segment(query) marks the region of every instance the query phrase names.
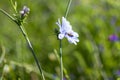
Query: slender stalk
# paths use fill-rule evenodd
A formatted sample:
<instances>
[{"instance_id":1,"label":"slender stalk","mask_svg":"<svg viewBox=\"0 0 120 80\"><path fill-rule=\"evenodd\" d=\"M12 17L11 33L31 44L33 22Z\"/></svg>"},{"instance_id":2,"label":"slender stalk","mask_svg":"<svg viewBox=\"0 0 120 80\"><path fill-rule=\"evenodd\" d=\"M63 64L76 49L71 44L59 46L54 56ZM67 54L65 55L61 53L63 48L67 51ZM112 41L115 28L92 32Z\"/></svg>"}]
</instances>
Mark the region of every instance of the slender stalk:
<instances>
[{"instance_id":1,"label":"slender stalk","mask_svg":"<svg viewBox=\"0 0 120 80\"><path fill-rule=\"evenodd\" d=\"M62 40L60 40L60 77L61 75L60 80L63 80L63 67L62 54Z\"/></svg>"},{"instance_id":2,"label":"slender stalk","mask_svg":"<svg viewBox=\"0 0 120 80\"><path fill-rule=\"evenodd\" d=\"M16 20L10 15L5 11L2 9L0 9L0 13L1 12L11 19L12 21L16 23Z\"/></svg>"},{"instance_id":3,"label":"slender stalk","mask_svg":"<svg viewBox=\"0 0 120 80\"><path fill-rule=\"evenodd\" d=\"M63 72L67 80L70 80L70 78L67 71L64 66L63 64ZM54 48L54 52L56 56L59 63L60 65L60 55L59 57L58 53Z\"/></svg>"},{"instance_id":4,"label":"slender stalk","mask_svg":"<svg viewBox=\"0 0 120 80\"><path fill-rule=\"evenodd\" d=\"M28 37L27 34L23 28L23 26L22 22L20 22L15 19L10 15L6 12L4 10L0 9L1 12L7 16L18 25L24 37L25 38L31 52L34 58L40 72L42 76L42 79L45 80L45 79L42 68L38 60L34 50Z\"/></svg>"},{"instance_id":5,"label":"slender stalk","mask_svg":"<svg viewBox=\"0 0 120 80\"><path fill-rule=\"evenodd\" d=\"M68 3L65 13L65 17L67 17L70 7L72 0L69 0Z\"/></svg>"},{"instance_id":6,"label":"slender stalk","mask_svg":"<svg viewBox=\"0 0 120 80\"><path fill-rule=\"evenodd\" d=\"M62 54L62 40L60 40L60 80L63 80L63 67ZM67 17L69 10L72 0L69 0L68 3L65 13L65 17Z\"/></svg>"},{"instance_id":7,"label":"slender stalk","mask_svg":"<svg viewBox=\"0 0 120 80\"><path fill-rule=\"evenodd\" d=\"M34 50L30 41L26 33L23 28L23 27L22 23L19 27L24 37L25 38L30 50L31 51L37 65L42 76L42 79L45 80L45 79L42 68L38 60Z\"/></svg>"},{"instance_id":8,"label":"slender stalk","mask_svg":"<svg viewBox=\"0 0 120 80\"><path fill-rule=\"evenodd\" d=\"M16 0L14 4L13 1L14 0L9 0L16 14L17 12L18 14L17 9L17 3Z\"/></svg>"}]
</instances>

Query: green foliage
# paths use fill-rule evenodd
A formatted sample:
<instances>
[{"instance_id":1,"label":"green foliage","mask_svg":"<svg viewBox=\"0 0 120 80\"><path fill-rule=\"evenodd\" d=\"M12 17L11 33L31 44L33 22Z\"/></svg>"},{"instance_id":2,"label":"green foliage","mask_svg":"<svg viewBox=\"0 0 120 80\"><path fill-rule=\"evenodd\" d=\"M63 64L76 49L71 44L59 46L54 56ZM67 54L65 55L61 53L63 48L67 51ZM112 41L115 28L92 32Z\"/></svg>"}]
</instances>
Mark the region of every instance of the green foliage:
<instances>
[{"instance_id":1,"label":"green foliage","mask_svg":"<svg viewBox=\"0 0 120 80\"><path fill-rule=\"evenodd\" d=\"M120 45L119 41L117 42L112 42L108 40L109 35L114 34L118 35L119 37L120 29L120 12L119 14L120 8L120 1L118 0L73 0L67 18L70 22L73 27L73 30L79 33L79 37L80 41L77 46L76 46L72 44L68 43L66 39L63 40L63 63L66 70L71 80L119 80L120 74ZM30 8L30 12L27 19L26 18L25 28L32 43L34 49L39 60L40 61L45 74L46 80L59 80L60 71L59 62L55 54L56 49L58 54L59 50L59 43L53 29L57 28L56 24L54 23L58 20L57 19L62 17L63 16L64 16L67 5L68 0L18 0L17 3L18 10L22 10L23 6L25 5L29 7ZM41 78L38 69L35 64L34 59L28 48L28 45L27 45L23 36L16 24L15 24L7 17L1 13L0 14L0 69L0 76L1 80L40 80ZM0 8L4 9L7 12L13 15L15 12L11 6L10 1L8 0L1 0L0 3Z\"/></svg>"}]
</instances>

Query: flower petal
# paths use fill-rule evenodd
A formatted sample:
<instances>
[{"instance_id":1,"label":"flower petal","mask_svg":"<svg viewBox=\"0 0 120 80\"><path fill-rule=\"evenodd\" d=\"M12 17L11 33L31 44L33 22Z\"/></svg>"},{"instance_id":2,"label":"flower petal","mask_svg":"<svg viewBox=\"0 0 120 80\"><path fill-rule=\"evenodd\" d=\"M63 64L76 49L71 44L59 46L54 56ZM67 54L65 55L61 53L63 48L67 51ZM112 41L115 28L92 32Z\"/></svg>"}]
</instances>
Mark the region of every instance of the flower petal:
<instances>
[{"instance_id":1,"label":"flower petal","mask_svg":"<svg viewBox=\"0 0 120 80\"><path fill-rule=\"evenodd\" d=\"M58 36L59 39L63 39L65 36L70 43L74 43L76 46L78 41L79 42L78 36L79 37L78 33L73 31L72 28L72 27L69 22L69 21L66 20L66 18L62 17L62 24L61 24L59 19L58 18L58 22L55 23L59 26L60 30L59 29L60 33Z\"/></svg>"},{"instance_id":2,"label":"flower petal","mask_svg":"<svg viewBox=\"0 0 120 80\"><path fill-rule=\"evenodd\" d=\"M66 19L67 18L62 17L62 28L65 30L72 30L72 26L70 24Z\"/></svg>"},{"instance_id":3,"label":"flower petal","mask_svg":"<svg viewBox=\"0 0 120 80\"><path fill-rule=\"evenodd\" d=\"M58 37L59 39L63 39L65 35L63 34L59 34Z\"/></svg>"},{"instance_id":4,"label":"flower petal","mask_svg":"<svg viewBox=\"0 0 120 80\"><path fill-rule=\"evenodd\" d=\"M78 44L75 42L79 42L79 39L77 37L73 37L67 36L66 37L70 43L74 43L76 45Z\"/></svg>"}]
</instances>

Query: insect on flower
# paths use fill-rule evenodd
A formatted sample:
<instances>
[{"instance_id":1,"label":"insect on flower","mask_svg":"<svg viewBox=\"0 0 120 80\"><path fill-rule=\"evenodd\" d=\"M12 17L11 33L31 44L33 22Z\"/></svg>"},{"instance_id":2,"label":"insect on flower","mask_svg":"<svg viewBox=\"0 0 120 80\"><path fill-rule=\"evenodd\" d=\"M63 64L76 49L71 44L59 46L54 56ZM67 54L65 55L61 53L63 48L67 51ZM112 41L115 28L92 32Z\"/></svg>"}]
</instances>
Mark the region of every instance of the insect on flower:
<instances>
[{"instance_id":1,"label":"insect on flower","mask_svg":"<svg viewBox=\"0 0 120 80\"><path fill-rule=\"evenodd\" d=\"M73 35L69 33L67 33L68 36L73 37Z\"/></svg>"},{"instance_id":2,"label":"insect on flower","mask_svg":"<svg viewBox=\"0 0 120 80\"><path fill-rule=\"evenodd\" d=\"M60 24L60 19L57 20L59 21L55 23L60 27L58 28L60 28L58 36L59 39L64 39L62 38L66 37L70 43L74 43L76 45L78 44L75 42L79 42L78 36L79 37L78 33L77 33L72 30L72 26L70 25L69 21L66 20L66 18L62 17L62 22Z\"/></svg>"}]
</instances>

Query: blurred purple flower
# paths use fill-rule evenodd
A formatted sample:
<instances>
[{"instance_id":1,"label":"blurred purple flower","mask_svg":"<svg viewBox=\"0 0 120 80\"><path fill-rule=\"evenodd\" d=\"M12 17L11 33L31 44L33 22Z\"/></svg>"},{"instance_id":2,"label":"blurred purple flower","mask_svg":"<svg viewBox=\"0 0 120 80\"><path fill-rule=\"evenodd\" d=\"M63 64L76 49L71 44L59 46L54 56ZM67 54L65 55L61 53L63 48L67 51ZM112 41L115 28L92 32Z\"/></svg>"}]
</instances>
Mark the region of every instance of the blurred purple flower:
<instances>
[{"instance_id":1,"label":"blurred purple flower","mask_svg":"<svg viewBox=\"0 0 120 80\"><path fill-rule=\"evenodd\" d=\"M64 76L63 80L67 80Z\"/></svg>"},{"instance_id":2,"label":"blurred purple flower","mask_svg":"<svg viewBox=\"0 0 120 80\"><path fill-rule=\"evenodd\" d=\"M115 72L115 74L120 76L120 70L119 70Z\"/></svg>"},{"instance_id":3,"label":"blurred purple flower","mask_svg":"<svg viewBox=\"0 0 120 80\"><path fill-rule=\"evenodd\" d=\"M115 42L113 41L118 41L119 39L117 35L113 34L108 37L109 40Z\"/></svg>"},{"instance_id":4,"label":"blurred purple flower","mask_svg":"<svg viewBox=\"0 0 120 80\"><path fill-rule=\"evenodd\" d=\"M55 73L53 76L53 80L59 80L59 78ZM64 76L63 80L67 80Z\"/></svg>"},{"instance_id":5,"label":"blurred purple flower","mask_svg":"<svg viewBox=\"0 0 120 80\"><path fill-rule=\"evenodd\" d=\"M62 17L62 22L61 24L60 19L57 20L59 21L55 23L59 26L60 30L60 34L59 32L58 37L60 39L64 39L62 38L66 37L70 43L74 43L76 45L78 44L75 42L79 42L78 36L79 37L78 33L77 33L72 30L72 26L70 24L66 19L67 18Z\"/></svg>"}]
</instances>

